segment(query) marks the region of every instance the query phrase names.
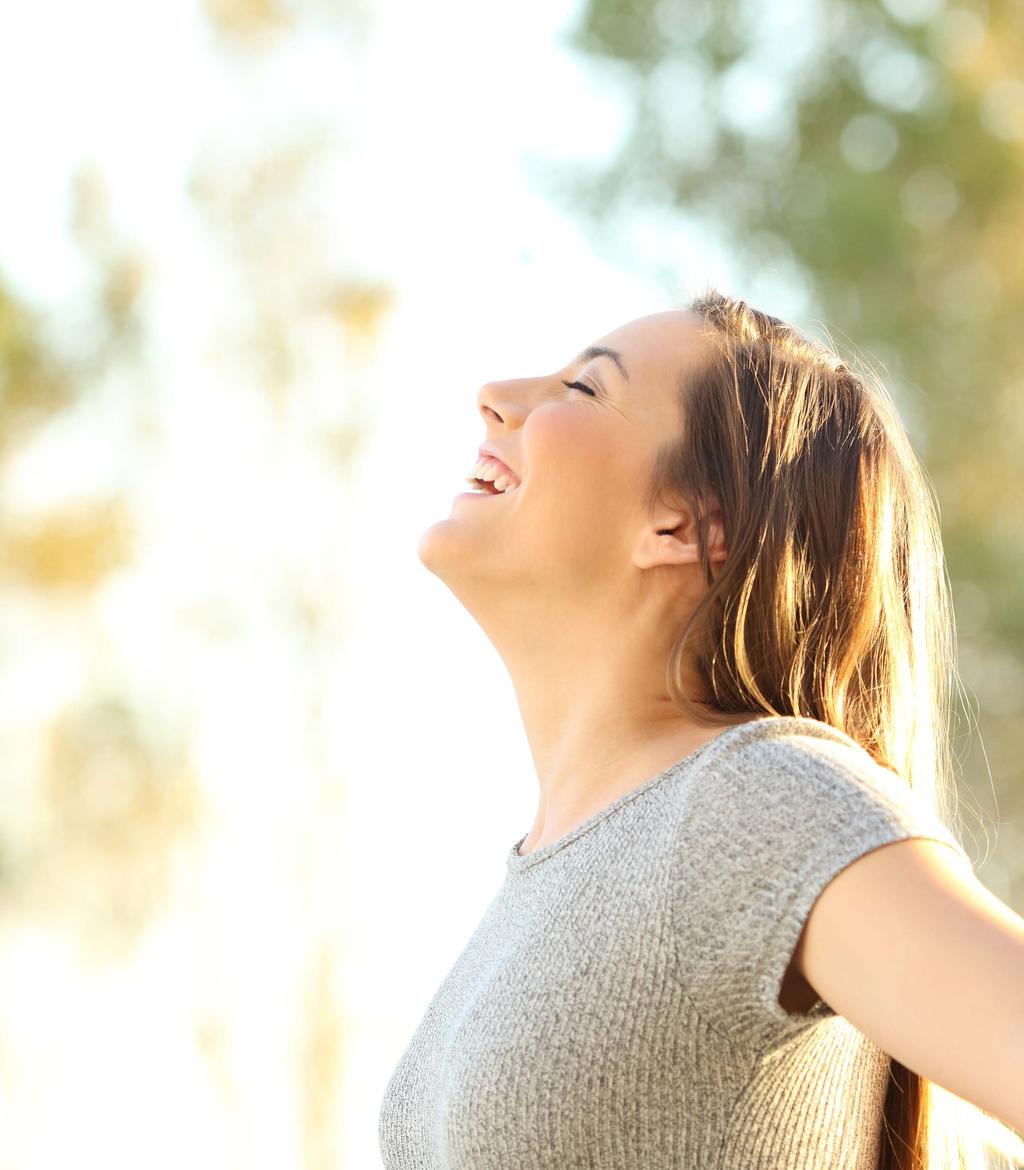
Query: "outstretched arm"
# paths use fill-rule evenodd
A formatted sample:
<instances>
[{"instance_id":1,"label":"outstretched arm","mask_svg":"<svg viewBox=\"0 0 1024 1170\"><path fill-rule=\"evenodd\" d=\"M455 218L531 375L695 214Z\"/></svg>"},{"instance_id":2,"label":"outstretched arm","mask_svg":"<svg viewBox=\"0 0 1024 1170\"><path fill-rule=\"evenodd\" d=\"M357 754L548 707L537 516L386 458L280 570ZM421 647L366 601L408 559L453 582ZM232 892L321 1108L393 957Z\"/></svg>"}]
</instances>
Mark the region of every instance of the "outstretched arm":
<instances>
[{"instance_id":1,"label":"outstretched arm","mask_svg":"<svg viewBox=\"0 0 1024 1170\"><path fill-rule=\"evenodd\" d=\"M889 843L856 859L826 886L809 913L791 965L832 1008L908 1068L1024 1133L1024 919L988 890L955 851L940 842L918 838Z\"/></svg>"}]
</instances>

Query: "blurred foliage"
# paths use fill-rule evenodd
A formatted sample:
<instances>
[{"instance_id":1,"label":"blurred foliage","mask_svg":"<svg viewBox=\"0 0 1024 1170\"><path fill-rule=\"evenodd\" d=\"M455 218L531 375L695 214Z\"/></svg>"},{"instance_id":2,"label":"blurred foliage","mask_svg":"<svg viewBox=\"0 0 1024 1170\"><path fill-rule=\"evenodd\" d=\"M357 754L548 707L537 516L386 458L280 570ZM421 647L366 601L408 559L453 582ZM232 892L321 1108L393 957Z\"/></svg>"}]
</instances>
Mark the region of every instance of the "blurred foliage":
<instances>
[{"instance_id":1,"label":"blurred foliage","mask_svg":"<svg viewBox=\"0 0 1024 1170\"><path fill-rule=\"evenodd\" d=\"M230 329L222 329L207 358L231 380L239 375L272 404L283 437L302 420L307 452L323 457L340 476L352 469L368 433L357 388L360 364L374 361L381 330L396 301L395 287L325 248L346 216L346 207L329 181L330 168L348 163L349 142L333 111L326 116L303 114L254 126L251 133L212 133L195 154L186 189L208 234L209 246L223 263L237 292ZM339 1094L345 1068L346 1023L336 997L339 939L315 943L304 957L306 976L295 1054L303 1165L318 1170L337 1166L339 1155ZM203 0L203 13L221 48L246 62L238 78L256 97L260 91L259 58L284 46L284 36L317 25L356 43L369 29L368 12L355 0ZM318 679L317 664L330 649L329 628L338 619L338 598L325 579L304 580L300 569L290 581L287 603L277 609L277 619L303 657L306 678ZM322 686L313 684L305 700L309 750L324 772L324 790L330 790L329 765L321 753L330 712ZM320 371L308 367L309 353L325 345L338 357L325 382L328 404L319 409L314 391ZM221 1022L211 1016L201 1035L215 1072L224 1060ZM267 95L274 100L278 83L271 81Z\"/></svg>"},{"instance_id":2,"label":"blurred foliage","mask_svg":"<svg viewBox=\"0 0 1024 1170\"><path fill-rule=\"evenodd\" d=\"M0 906L6 916L57 920L76 929L84 941L115 947L134 941L162 894L179 831L194 820L198 793L180 748L160 747L124 698L98 698L89 686L39 726L41 755L33 787L11 777L0 825ZM0 280L0 474L71 412L87 405L113 373L137 369L145 348L141 309L146 270L140 255L113 229L104 177L87 164L72 174L68 228L87 265L86 288L68 309L44 311L29 304ZM42 508L18 509L7 499L0 535L0 582L14 635L14 614L24 625L20 638L44 655L51 646L43 635L60 612L63 628L89 636L90 603L114 572L134 561L136 549L136 513L126 489L96 497L83 490ZM32 671L13 636L5 647L5 668ZM39 642L27 632L38 624ZM70 661L70 645L61 654Z\"/></svg>"},{"instance_id":3,"label":"blurred foliage","mask_svg":"<svg viewBox=\"0 0 1024 1170\"><path fill-rule=\"evenodd\" d=\"M595 246L627 268L637 263L615 228L648 209L686 216L725 239L746 271L794 273L826 325L826 339L849 352L848 337L889 386L937 488L953 593L984 597L984 612L961 626L961 668L991 729L1000 821L1024 814L1024 607L1021 603L1024 578L1024 349L1024 8L1011 0L971 0L945 5L939 0L807 0L789 5L761 5L748 0L587 0L565 46L625 94L629 117L622 145L605 162L572 164L546 159L536 170L542 184L586 225ZM1018 859L1003 887L1024 904L1024 872ZM666 262L653 274L674 288L682 276ZM989 669L1010 650L1019 669Z\"/></svg>"},{"instance_id":4,"label":"blurred foliage","mask_svg":"<svg viewBox=\"0 0 1024 1170\"><path fill-rule=\"evenodd\" d=\"M0 904L7 915L60 917L90 937L132 940L156 901L176 826L195 799L195 788L171 778L185 767L179 759L169 766L129 714L126 700L102 700L83 692L52 716L49 725L35 728L46 742L35 785L28 795L24 779L9 783L0 821ZM86 288L63 310L33 307L0 277L0 475L72 413L103 392L104 380L116 371L137 368L145 346L141 307L147 276L141 256L113 227L106 182L97 167L85 163L71 175L68 228L86 264ZM6 498L0 536L0 581L13 635L15 614L25 625L24 642L44 655L50 646L43 632L54 627L55 605L72 604L61 616L87 631L90 603L113 573L135 560L136 521L127 489L95 496L83 490L44 507L19 508ZM13 636L5 645L4 667L13 671L31 668ZM17 787L35 813L26 828L24 807L13 798ZM39 640L26 632L38 622Z\"/></svg>"},{"instance_id":5,"label":"blurred foliage","mask_svg":"<svg viewBox=\"0 0 1024 1170\"><path fill-rule=\"evenodd\" d=\"M92 264L94 276L90 299L95 308L90 334L91 346L82 357L79 378L100 377L114 362L124 359L140 361L144 342L144 297L148 274L143 252L121 237L114 226L106 181L100 169L93 163L84 163L77 168L71 179L71 212L68 225L72 239Z\"/></svg>"},{"instance_id":6,"label":"blurred foliage","mask_svg":"<svg viewBox=\"0 0 1024 1170\"><path fill-rule=\"evenodd\" d=\"M268 537L244 518L223 536L225 580L201 580L201 537L192 564L187 498L170 524L164 502L175 486L162 477L185 474L174 431L172 401L179 390L156 359L169 322L154 317L166 311L162 241L132 239L118 221L117 197L101 164L85 160L71 164L64 229L80 260L81 283L46 308L34 306L0 275L0 474L9 476L0 535L0 649L5 707L5 788L0 813L0 922L11 940L46 935L71 939L82 968L107 964L143 978L146 932L158 937L186 900L204 953L176 959L217 970L235 943L203 932L219 913L246 919L249 907L224 904L202 881L235 847L230 832L254 797L249 786L209 772L217 711L197 710L202 684L167 670L171 663L199 671L220 657L276 654L295 671L294 710L282 710L279 736L293 736L308 756L295 765L311 774L262 799L264 813L310 801L316 825L272 825L273 845L301 837L301 864L274 887L274 857L253 858L264 890L280 894L282 905L333 885L341 783L329 746L332 712L327 681L345 620L339 580L345 542L332 537L312 557L298 540L279 554L266 578L237 567L265 565ZM281 82L325 34L352 47L370 31L370 8L359 0L200 0L198 32L214 43L225 102L201 129L183 174L186 213L194 213L210 278L225 285L199 354L219 393L250 396L241 411L281 444L267 473L304 492L313 505L338 502L367 434L359 371L375 364L382 327L396 300L393 285L330 248L347 216L339 201L352 160L341 86L336 99ZM226 1122L247 1129L241 1062L254 1043L273 1054L279 1019L294 1019L283 1126L294 1124L302 1165L327 1170L341 1157L340 1101L348 1026L339 997L344 941L330 894L296 932L294 989L288 963L267 978L279 1000L240 1044L229 976L212 976L195 1018L194 1039L224 1100ZM8 1061L17 1081L34 1075L23 1052ZM154 1065L163 1060L166 1038L153 1032ZM75 471L50 480L66 454ZM274 908L259 925L272 932Z\"/></svg>"},{"instance_id":7,"label":"blurred foliage","mask_svg":"<svg viewBox=\"0 0 1024 1170\"><path fill-rule=\"evenodd\" d=\"M109 954L133 944L168 891L175 852L201 821L200 794L182 743L165 744L146 727L145 715L117 696L93 695L58 715L51 725L43 781L47 819L39 839L47 843L31 893L31 908L35 919L47 913L65 915L73 907L88 945Z\"/></svg>"},{"instance_id":8,"label":"blurred foliage","mask_svg":"<svg viewBox=\"0 0 1024 1170\"><path fill-rule=\"evenodd\" d=\"M337 1133L337 1094L344 1072L344 1024L341 1007L336 998L337 959L331 947L321 945L313 951L299 1035L300 1101L304 1150L303 1166L310 1170L334 1170L339 1164Z\"/></svg>"},{"instance_id":9,"label":"blurred foliage","mask_svg":"<svg viewBox=\"0 0 1024 1170\"><path fill-rule=\"evenodd\" d=\"M276 0L202 0L203 12L209 24L225 41L250 47L263 47L294 27L295 19L291 6Z\"/></svg>"},{"instance_id":10,"label":"blurred foliage","mask_svg":"<svg viewBox=\"0 0 1024 1170\"><path fill-rule=\"evenodd\" d=\"M323 292L317 306L338 323L343 333L347 346L356 351L371 352L375 350L387 315L394 308L395 292L393 286L371 281L337 281Z\"/></svg>"},{"instance_id":11,"label":"blurred foliage","mask_svg":"<svg viewBox=\"0 0 1024 1170\"><path fill-rule=\"evenodd\" d=\"M42 313L18 299L0 275L0 463L21 447L44 422L70 405L77 397L80 387L72 370L56 356L51 347Z\"/></svg>"},{"instance_id":12,"label":"blurred foliage","mask_svg":"<svg viewBox=\"0 0 1024 1170\"><path fill-rule=\"evenodd\" d=\"M27 518L12 518L0 532L0 585L21 585L34 591L40 596L58 591L90 591L100 586L112 571L133 561L135 540L132 514L122 497L99 502L73 501L44 515Z\"/></svg>"},{"instance_id":13,"label":"blurred foliage","mask_svg":"<svg viewBox=\"0 0 1024 1170\"><path fill-rule=\"evenodd\" d=\"M299 375L299 356L291 339L296 325L295 315L309 269L318 263L323 236L311 229L309 199L303 197L313 183L314 171L328 144L327 132L319 129L290 132L282 143L260 138L248 147L228 141L212 144L195 160L188 190L211 233L211 242L237 272L243 321L234 343L225 345L225 351L237 362L253 368L258 379L284 411L287 407L286 394Z\"/></svg>"},{"instance_id":14,"label":"blurred foliage","mask_svg":"<svg viewBox=\"0 0 1024 1170\"><path fill-rule=\"evenodd\" d=\"M208 26L217 37L221 47L226 50L260 54L279 47L285 36L299 32L312 21L330 25L334 31L344 28L362 37L369 29L369 7L356 0L201 0L201 9Z\"/></svg>"},{"instance_id":15,"label":"blurred foliage","mask_svg":"<svg viewBox=\"0 0 1024 1170\"><path fill-rule=\"evenodd\" d=\"M298 122L281 139L272 134L249 145L231 140L212 141L196 158L187 188L211 234L211 242L234 271L239 289L237 327L221 339L212 358L223 359L230 368L241 367L264 388L282 416L288 409L293 388L302 381L307 331L318 326L337 333L350 366L374 354L380 329L394 305L395 291L388 282L339 269L324 253L324 242L332 233L327 219L338 211L318 197L320 171L342 146L329 125L311 126ZM359 415L323 427L317 441L343 466L351 465L365 429ZM358 399L351 397L350 406L358 412Z\"/></svg>"}]
</instances>

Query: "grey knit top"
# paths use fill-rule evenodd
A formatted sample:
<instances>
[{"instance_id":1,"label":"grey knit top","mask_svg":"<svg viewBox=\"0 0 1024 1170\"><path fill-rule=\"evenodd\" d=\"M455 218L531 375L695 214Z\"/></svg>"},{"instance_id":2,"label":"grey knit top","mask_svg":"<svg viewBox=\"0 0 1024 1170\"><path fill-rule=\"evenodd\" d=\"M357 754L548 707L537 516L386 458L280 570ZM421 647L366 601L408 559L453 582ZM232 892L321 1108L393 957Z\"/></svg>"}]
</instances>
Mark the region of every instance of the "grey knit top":
<instances>
[{"instance_id":1,"label":"grey knit top","mask_svg":"<svg viewBox=\"0 0 1024 1170\"><path fill-rule=\"evenodd\" d=\"M921 797L847 735L816 719L772 715L729 728L544 847L519 855L526 833L508 849L506 876L471 937L438 988L387 1084L379 1112L378 1137L385 1170L875 1170L889 1057L820 998L806 1012L790 1014L777 1003L780 985L808 913L828 882L856 858L889 842L918 836L942 841L967 858L960 844Z\"/></svg>"}]
</instances>

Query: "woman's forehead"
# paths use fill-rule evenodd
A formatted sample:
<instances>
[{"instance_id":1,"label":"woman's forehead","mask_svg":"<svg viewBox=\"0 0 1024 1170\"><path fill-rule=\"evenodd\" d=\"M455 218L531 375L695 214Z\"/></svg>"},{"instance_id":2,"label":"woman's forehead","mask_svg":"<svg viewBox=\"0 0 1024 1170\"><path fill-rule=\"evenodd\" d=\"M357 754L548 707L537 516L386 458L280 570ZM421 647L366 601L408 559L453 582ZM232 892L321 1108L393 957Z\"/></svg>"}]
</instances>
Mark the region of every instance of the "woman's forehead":
<instances>
[{"instance_id":1,"label":"woman's forehead","mask_svg":"<svg viewBox=\"0 0 1024 1170\"><path fill-rule=\"evenodd\" d=\"M600 339L596 344L614 348L620 352L628 369L642 371L649 376L667 367L673 371L700 351L706 343L703 339L703 321L699 314L689 310L670 310L639 317L623 324Z\"/></svg>"}]
</instances>

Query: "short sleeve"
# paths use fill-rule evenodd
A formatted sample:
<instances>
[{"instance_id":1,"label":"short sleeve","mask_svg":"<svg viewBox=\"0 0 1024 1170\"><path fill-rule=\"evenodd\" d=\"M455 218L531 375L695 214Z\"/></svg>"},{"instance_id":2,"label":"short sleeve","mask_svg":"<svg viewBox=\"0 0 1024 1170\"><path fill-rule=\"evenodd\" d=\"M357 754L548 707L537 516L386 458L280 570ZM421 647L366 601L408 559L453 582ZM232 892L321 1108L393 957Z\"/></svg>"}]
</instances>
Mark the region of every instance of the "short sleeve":
<instances>
[{"instance_id":1,"label":"short sleeve","mask_svg":"<svg viewBox=\"0 0 1024 1170\"><path fill-rule=\"evenodd\" d=\"M886 844L909 838L928 838L946 843L971 867L966 852L938 816L898 775L878 764L858 743L826 725L827 733L754 732L718 755L711 753L690 784L674 853L673 907L680 975L694 1005L705 1021L733 1039L763 1037L836 1014L819 998L810 1011L789 1013L776 1002L782 982L810 910L832 878L859 857Z\"/></svg>"}]
</instances>

